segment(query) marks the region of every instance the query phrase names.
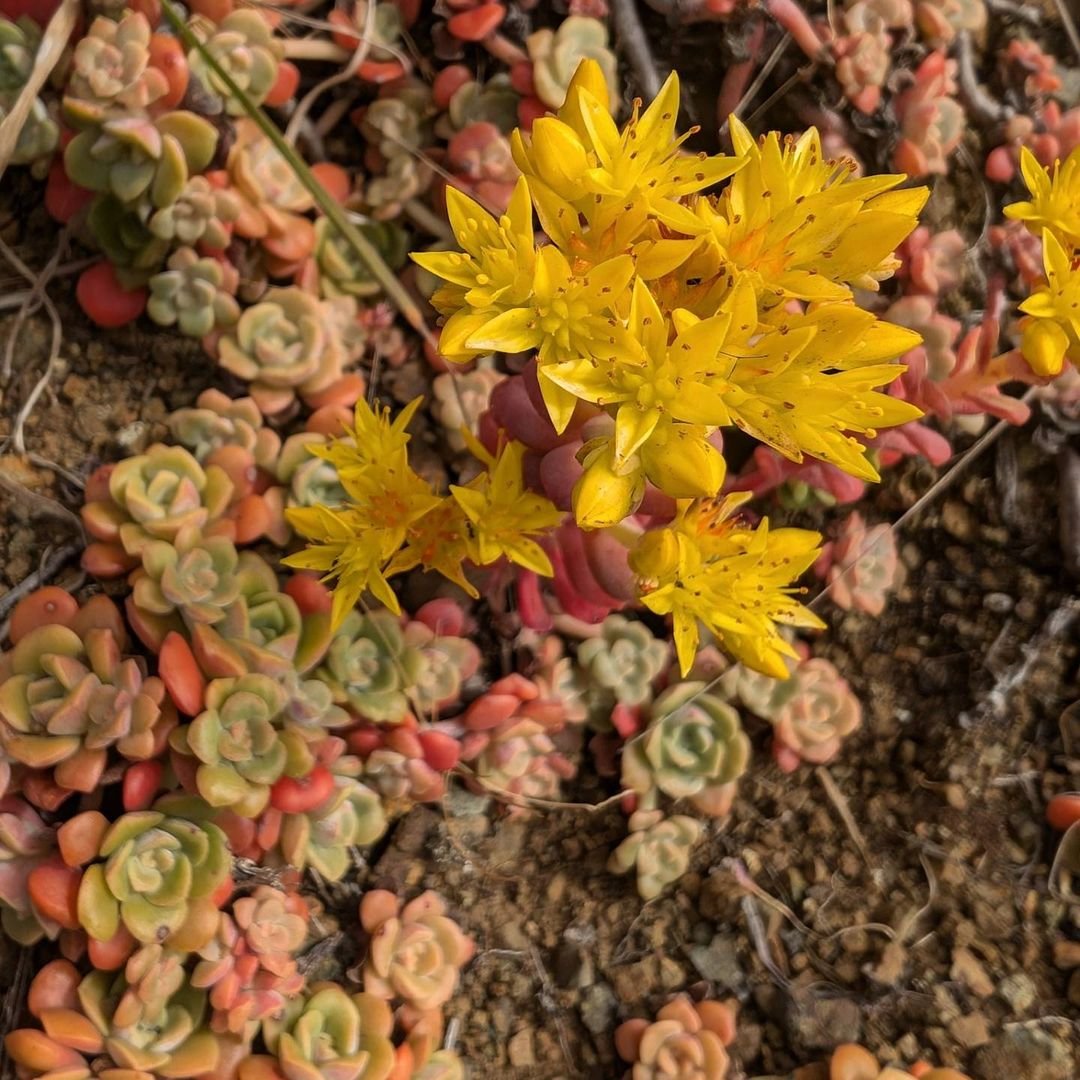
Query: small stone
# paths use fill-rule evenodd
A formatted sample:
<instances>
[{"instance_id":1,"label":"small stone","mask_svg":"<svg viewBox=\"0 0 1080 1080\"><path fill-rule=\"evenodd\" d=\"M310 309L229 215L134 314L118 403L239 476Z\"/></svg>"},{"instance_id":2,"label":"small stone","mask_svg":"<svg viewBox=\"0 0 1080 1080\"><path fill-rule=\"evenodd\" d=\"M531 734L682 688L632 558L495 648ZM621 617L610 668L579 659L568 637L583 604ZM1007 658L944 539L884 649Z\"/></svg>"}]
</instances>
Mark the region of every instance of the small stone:
<instances>
[{"instance_id":1,"label":"small stone","mask_svg":"<svg viewBox=\"0 0 1080 1080\"><path fill-rule=\"evenodd\" d=\"M974 1049L991 1041L987 1019L980 1013L973 1013L956 1019L948 1027L949 1033L959 1044L969 1049Z\"/></svg>"},{"instance_id":2,"label":"small stone","mask_svg":"<svg viewBox=\"0 0 1080 1080\"><path fill-rule=\"evenodd\" d=\"M1078 968L1071 973L1067 989L1067 997L1070 1003L1075 1006L1080 1007L1080 968Z\"/></svg>"},{"instance_id":3,"label":"small stone","mask_svg":"<svg viewBox=\"0 0 1080 1080\"><path fill-rule=\"evenodd\" d=\"M548 900L552 903L559 903L565 894L567 886L567 879L564 873L558 872L552 878L548 884L546 891Z\"/></svg>"},{"instance_id":4,"label":"small stone","mask_svg":"<svg viewBox=\"0 0 1080 1080\"><path fill-rule=\"evenodd\" d=\"M955 500L949 500L944 505L942 512L942 524L946 531L959 540L963 541L968 539L972 536L974 529L974 520L971 511L963 504Z\"/></svg>"},{"instance_id":5,"label":"small stone","mask_svg":"<svg viewBox=\"0 0 1080 1080\"><path fill-rule=\"evenodd\" d=\"M1080 967L1080 941L1074 941L1066 939L1058 939L1053 946L1053 955L1055 966L1063 970L1069 970L1076 967Z\"/></svg>"},{"instance_id":6,"label":"small stone","mask_svg":"<svg viewBox=\"0 0 1080 1080\"><path fill-rule=\"evenodd\" d=\"M687 952L694 967L702 977L728 990L735 990L744 984L745 978L738 961L735 939L731 935L715 934L707 945L694 945Z\"/></svg>"},{"instance_id":7,"label":"small stone","mask_svg":"<svg viewBox=\"0 0 1080 1080\"><path fill-rule=\"evenodd\" d=\"M862 1032L861 1012L855 1000L839 997L824 997L805 988L793 987L781 1018L788 1036L797 1049L811 1053L833 1049L838 1043L859 1042Z\"/></svg>"},{"instance_id":8,"label":"small stone","mask_svg":"<svg viewBox=\"0 0 1080 1080\"><path fill-rule=\"evenodd\" d=\"M507 1050L511 1066L518 1067L531 1066L536 1064L534 1045L534 1034L532 1028L524 1028L514 1034L510 1039L507 1046Z\"/></svg>"},{"instance_id":9,"label":"small stone","mask_svg":"<svg viewBox=\"0 0 1080 1080\"><path fill-rule=\"evenodd\" d=\"M978 1050L973 1063L973 1080L999 1080L1003 1077L1013 1077L1024 1080L1076 1080L1074 1053L1064 1040L1039 1027L1017 1024L1006 1027L1000 1035Z\"/></svg>"},{"instance_id":10,"label":"small stone","mask_svg":"<svg viewBox=\"0 0 1080 1080\"><path fill-rule=\"evenodd\" d=\"M959 948L953 951L953 962L950 973L952 978L961 981L975 994L979 997L989 997L994 991L994 984L980 962L970 950L965 948Z\"/></svg>"},{"instance_id":11,"label":"small stone","mask_svg":"<svg viewBox=\"0 0 1080 1080\"><path fill-rule=\"evenodd\" d=\"M517 951L524 951L528 950L530 942L524 931L520 922L512 919L501 923L496 929L496 935L501 947Z\"/></svg>"},{"instance_id":12,"label":"small stone","mask_svg":"<svg viewBox=\"0 0 1080 1080\"><path fill-rule=\"evenodd\" d=\"M1022 972L1016 972L1000 980L997 989L999 996L1009 1004L1015 1013L1024 1013L1033 1005L1037 997L1037 990L1031 978Z\"/></svg>"},{"instance_id":13,"label":"small stone","mask_svg":"<svg viewBox=\"0 0 1080 1080\"><path fill-rule=\"evenodd\" d=\"M1013 598L1004 593L998 592L989 592L983 596L983 606L988 610L996 614L1006 614L1011 611L1014 605Z\"/></svg>"},{"instance_id":14,"label":"small stone","mask_svg":"<svg viewBox=\"0 0 1080 1080\"><path fill-rule=\"evenodd\" d=\"M609 1032L613 1026L618 1002L609 984L601 982L593 985L584 992L579 1010L583 1024L591 1033L598 1036Z\"/></svg>"},{"instance_id":15,"label":"small stone","mask_svg":"<svg viewBox=\"0 0 1080 1080\"><path fill-rule=\"evenodd\" d=\"M907 952L903 945L896 941L890 941L883 949L880 961L868 971L870 978L884 986L897 986L903 976L907 963Z\"/></svg>"}]
</instances>

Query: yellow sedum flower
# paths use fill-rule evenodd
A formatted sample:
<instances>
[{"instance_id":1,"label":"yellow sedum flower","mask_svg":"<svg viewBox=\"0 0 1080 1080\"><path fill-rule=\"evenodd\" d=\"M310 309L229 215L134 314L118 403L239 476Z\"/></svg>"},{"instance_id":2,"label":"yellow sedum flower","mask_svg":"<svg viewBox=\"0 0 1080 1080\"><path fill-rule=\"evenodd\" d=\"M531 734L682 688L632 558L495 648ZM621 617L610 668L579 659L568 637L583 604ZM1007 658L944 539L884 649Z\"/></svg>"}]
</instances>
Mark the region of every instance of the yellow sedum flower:
<instances>
[{"instance_id":1,"label":"yellow sedum flower","mask_svg":"<svg viewBox=\"0 0 1080 1080\"><path fill-rule=\"evenodd\" d=\"M683 153L681 146L697 129L675 136L680 97L678 77L673 71L654 100L642 114L639 100L634 103L631 117L621 131L612 119L603 75L595 61L585 59L578 67L564 103L555 116L537 119L529 136L517 130L511 136L512 155L528 182L542 225L554 243L567 252L599 258L632 242L648 220L654 219L679 232L696 234L704 230L682 199L728 178L743 164L740 158ZM581 230L579 214L588 222L587 234Z\"/></svg>"},{"instance_id":2,"label":"yellow sedum flower","mask_svg":"<svg viewBox=\"0 0 1080 1080\"><path fill-rule=\"evenodd\" d=\"M1074 149L1064 163L1056 162L1052 175L1038 161L1028 148L1022 146L1020 154L1021 173L1031 196L1030 200L1017 202L1004 208L1005 217L1021 221L1035 235L1040 237L1047 228L1053 232L1064 248L1070 249L1080 248L1080 147Z\"/></svg>"},{"instance_id":3,"label":"yellow sedum flower","mask_svg":"<svg viewBox=\"0 0 1080 1080\"><path fill-rule=\"evenodd\" d=\"M629 562L638 577L642 603L655 613L672 617L676 652L684 677L693 665L700 639L699 622L705 626L733 656L748 666L776 678L786 678L789 672L783 658L797 655L777 629L777 624L806 628L821 628L824 624L794 597L800 591L790 584L817 560L821 536L813 531L788 528L771 530L766 519L753 529L734 516L739 506L751 496L739 492L719 501L700 501L682 504L671 526L644 534Z\"/></svg>"},{"instance_id":4,"label":"yellow sedum flower","mask_svg":"<svg viewBox=\"0 0 1080 1080\"><path fill-rule=\"evenodd\" d=\"M565 516L548 499L525 488L522 469L525 446L515 440L505 444L494 458L473 437L467 436L472 452L485 463L486 469L467 485L450 487L450 492L469 521L472 535L469 547L471 558L479 565L488 565L504 557L525 568L544 576L552 576L553 570L550 559L533 537L544 533L559 524Z\"/></svg>"},{"instance_id":5,"label":"yellow sedum flower","mask_svg":"<svg viewBox=\"0 0 1080 1080\"><path fill-rule=\"evenodd\" d=\"M1060 374L1066 359L1076 362L1080 361L1080 253L1070 256L1051 229L1045 228L1042 235L1044 268L1047 281L1018 306L1029 317L1023 320L1022 353L1034 371L1043 377Z\"/></svg>"},{"instance_id":6,"label":"yellow sedum flower","mask_svg":"<svg viewBox=\"0 0 1080 1080\"><path fill-rule=\"evenodd\" d=\"M695 210L708 244L714 244L725 261L753 276L756 289L770 304L789 298L813 301L850 299L852 286L876 290L879 282L891 276L899 264L893 251L913 231L929 193L926 187L894 190L906 177L900 174L854 178L852 161L826 159L816 129L811 128L796 140L771 132L757 141L734 115L729 119L732 141L737 153L747 160L718 199L697 199Z\"/></svg>"}]
</instances>

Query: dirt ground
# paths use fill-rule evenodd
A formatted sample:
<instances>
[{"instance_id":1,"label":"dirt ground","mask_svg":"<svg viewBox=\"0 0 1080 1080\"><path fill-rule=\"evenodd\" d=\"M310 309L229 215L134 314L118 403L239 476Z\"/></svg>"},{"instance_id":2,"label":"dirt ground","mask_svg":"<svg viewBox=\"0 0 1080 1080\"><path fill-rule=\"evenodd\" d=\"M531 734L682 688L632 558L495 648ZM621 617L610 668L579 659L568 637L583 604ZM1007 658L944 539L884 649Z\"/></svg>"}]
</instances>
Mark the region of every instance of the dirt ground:
<instances>
[{"instance_id":1,"label":"dirt ground","mask_svg":"<svg viewBox=\"0 0 1080 1080\"><path fill-rule=\"evenodd\" d=\"M734 1059L745 1075L781 1074L845 1041L861 1041L884 1058L908 1063L924 1055L965 1070L976 1080L1070 1080L1080 1075L1080 910L1051 897L1047 880L1058 837L1044 824L1043 807L1053 793L1080 787L1080 761L1065 759L1058 717L1079 696L1076 582L1066 574L1058 523L1059 467L1037 420L1003 437L905 526L900 543L908 580L878 620L829 609L823 654L836 663L865 705L865 723L831 766L783 775L768 757L765 728L751 730L756 756L729 823L712 831L680 886L643 905L631 880L608 875L604 863L626 829L617 805L507 817L488 801L457 790L438 808L419 808L397 823L367 873L326 893L328 937L308 963L348 969L356 895L371 885L437 889L477 941L477 955L452 1006L453 1035L474 1076L518 1080L619 1077L611 1036L622 1018L651 1014L672 991L738 1000L740 1017ZM72 301L73 277L63 265L86 254L74 245L49 289L62 319L63 339L49 381L24 430L29 457L0 453L0 588L11 589L80 537L80 482L99 462L137 451L164 434L163 417L222 379L199 348L144 323L108 334L91 328ZM39 207L40 189L26 177L8 176L0 214L0 237L37 270L53 255L57 235ZM17 329L10 309L0 313L0 347L15 329L14 377L0 403L0 444L49 359L51 323L39 312ZM894 521L934 483L936 472L914 462L894 471L861 509L868 519ZM566 793L576 804L600 803L615 791L586 767ZM73 555L51 580L88 589ZM5 267L0 296L26 285ZM0 988L16 965L4 957Z\"/></svg>"}]
</instances>

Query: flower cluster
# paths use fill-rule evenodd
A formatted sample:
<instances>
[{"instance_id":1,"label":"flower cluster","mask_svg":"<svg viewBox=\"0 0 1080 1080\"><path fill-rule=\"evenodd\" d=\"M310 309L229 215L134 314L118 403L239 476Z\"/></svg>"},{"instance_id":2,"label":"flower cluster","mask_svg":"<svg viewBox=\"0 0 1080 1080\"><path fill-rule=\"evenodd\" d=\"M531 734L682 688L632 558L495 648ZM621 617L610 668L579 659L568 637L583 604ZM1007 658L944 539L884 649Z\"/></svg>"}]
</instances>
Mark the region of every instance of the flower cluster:
<instances>
[{"instance_id":1,"label":"flower cluster","mask_svg":"<svg viewBox=\"0 0 1080 1080\"><path fill-rule=\"evenodd\" d=\"M1021 150L1020 165L1031 198L1005 207L1006 217L1023 222L1029 230L1042 239L1044 280L1019 307L1024 314L1022 348L1023 355L1036 373L1045 376L1058 375L1067 359L1074 364L1080 361L1080 274L1076 267L1080 254L1080 148L1074 150L1064 162L1056 162L1051 171L1042 166L1026 147Z\"/></svg>"}]
</instances>

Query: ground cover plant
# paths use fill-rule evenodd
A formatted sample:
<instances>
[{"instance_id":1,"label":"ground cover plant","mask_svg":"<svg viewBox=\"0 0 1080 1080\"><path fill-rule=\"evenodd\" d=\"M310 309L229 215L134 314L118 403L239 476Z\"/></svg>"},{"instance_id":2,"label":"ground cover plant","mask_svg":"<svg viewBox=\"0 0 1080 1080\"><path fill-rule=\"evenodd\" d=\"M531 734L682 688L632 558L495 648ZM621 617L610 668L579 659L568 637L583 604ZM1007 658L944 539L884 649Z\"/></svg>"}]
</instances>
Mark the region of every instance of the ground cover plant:
<instances>
[{"instance_id":1,"label":"ground cover plant","mask_svg":"<svg viewBox=\"0 0 1080 1080\"><path fill-rule=\"evenodd\" d=\"M0 254L18 282L4 298L0 466L5 593L0 596L0 781L1 1069L21 1080L454 1080L468 1075L793 1080L1067 1080L1080 1070L1080 824L1075 689L1080 461L1076 453L1080 316L1080 34L1064 3L689 3L359 0L334 3L0 0Z\"/></svg>"}]
</instances>

